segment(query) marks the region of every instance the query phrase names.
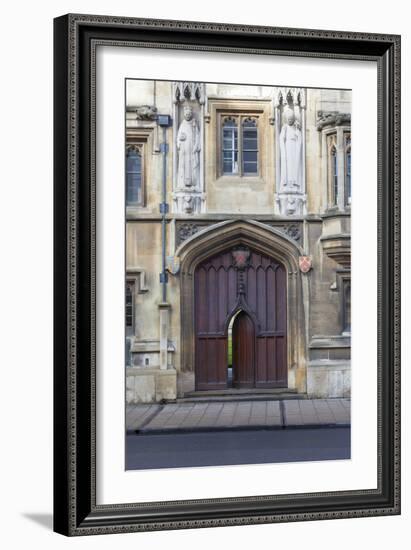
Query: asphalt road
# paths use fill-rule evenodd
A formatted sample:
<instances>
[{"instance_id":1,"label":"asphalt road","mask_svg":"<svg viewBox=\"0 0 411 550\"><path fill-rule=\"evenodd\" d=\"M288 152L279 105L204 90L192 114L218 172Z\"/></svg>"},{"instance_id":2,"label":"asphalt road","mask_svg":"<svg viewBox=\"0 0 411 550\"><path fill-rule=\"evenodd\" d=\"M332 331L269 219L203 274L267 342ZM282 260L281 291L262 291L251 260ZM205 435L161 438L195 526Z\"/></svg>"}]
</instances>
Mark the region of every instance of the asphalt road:
<instances>
[{"instance_id":1,"label":"asphalt road","mask_svg":"<svg viewBox=\"0 0 411 550\"><path fill-rule=\"evenodd\" d=\"M337 427L335 428L311 428L276 430L237 431L143 435L131 434L126 437L126 469L149 469L227 465L309 461L345 459L350 459L350 427Z\"/></svg>"}]
</instances>

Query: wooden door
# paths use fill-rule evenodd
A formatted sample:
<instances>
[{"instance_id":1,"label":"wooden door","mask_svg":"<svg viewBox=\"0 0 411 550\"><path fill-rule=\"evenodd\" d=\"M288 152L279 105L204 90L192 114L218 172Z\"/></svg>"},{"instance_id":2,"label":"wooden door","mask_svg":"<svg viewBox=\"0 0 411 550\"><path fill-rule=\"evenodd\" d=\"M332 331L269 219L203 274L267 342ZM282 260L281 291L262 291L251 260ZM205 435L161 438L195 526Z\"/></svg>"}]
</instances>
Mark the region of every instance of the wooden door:
<instances>
[{"instance_id":1,"label":"wooden door","mask_svg":"<svg viewBox=\"0 0 411 550\"><path fill-rule=\"evenodd\" d=\"M228 251L203 261L196 269L195 274L195 329L196 333L195 346L195 384L197 390L225 389L227 385L227 363L228 355L226 321L230 311L234 309L237 296L237 276L232 261L231 252Z\"/></svg>"},{"instance_id":2,"label":"wooden door","mask_svg":"<svg viewBox=\"0 0 411 550\"><path fill-rule=\"evenodd\" d=\"M232 365L233 373L233 386L239 388L251 388L255 386L255 370L254 366L255 358L255 334L254 323L248 314L242 311L235 317L232 330L233 361Z\"/></svg>"},{"instance_id":3,"label":"wooden door","mask_svg":"<svg viewBox=\"0 0 411 550\"><path fill-rule=\"evenodd\" d=\"M283 265L272 258L256 252L252 252L247 272L246 293L246 301L248 306L258 320L258 327L256 338L255 387L260 388L286 387L288 383L287 374L287 301L286 296L287 288L286 271Z\"/></svg>"},{"instance_id":4,"label":"wooden door","mask_svg":"<svg viewBox=\"0 0 411 550\"><path fill-rule=\"evenodd\" d=\"M238 372L238 385L261 388L287 387L287 329L286 271L283 265L268 256L247 248L247 263L240 270L233 257L233 250L228 250L206 259L197 267L194 275L195 327L195 382L197 390L225 389L227 385L227 334L229 322L235 312L241 309L244 313L239 314L238 324L235 330L241 334L254 334L254 344L249 344L248 336L245 342L246 349L237 349L240 358L253 356L253 361L247 360Z\"/></svg>"}]
</instances>

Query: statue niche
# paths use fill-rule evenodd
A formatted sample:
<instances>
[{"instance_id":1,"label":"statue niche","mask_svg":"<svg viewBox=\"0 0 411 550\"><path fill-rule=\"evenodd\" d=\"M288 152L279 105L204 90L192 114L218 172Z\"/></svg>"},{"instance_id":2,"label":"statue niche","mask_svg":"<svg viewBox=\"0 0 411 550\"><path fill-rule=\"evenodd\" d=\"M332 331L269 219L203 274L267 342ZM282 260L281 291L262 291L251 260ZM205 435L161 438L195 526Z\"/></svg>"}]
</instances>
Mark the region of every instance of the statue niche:
<instances>
[{"instance_id":1,"label":"statue niche","mask_svg":"<svg viewBox=\"0 0 411 550\"><path fill-rule=\"evenodd\" d=\"M302 187L302 135L299 124L297 121L293 110L287 109L285 113L285 123L282 127L279 138L280 144L280 187L282 191L301 191Z\"/></svg>"},{"instance_id":2,"label":"statue niche","mask_svg":"<svg viewBox=\"0 0 411 550\"><path fill-rule=\"evenodd\" d=\"M173 212L190 216L205 212L204 165L204 111L206 99L206 91L204 82L173 82L173 117L176 129L173 135Z\"/></svg>"},{"instance_id":3,"label":"statue niche","mask_svg":"<svg viewBox=\"0 0 411 550\"><path fill-rule=\"evenodd\" d=\"M276 150L276 189L274 205L276 214L286 217L291 216L302 216L306 214L305 169L305 90L296 88L287 89L279 88L275 102Z\"/></svg>"},{"instance_id":4,"label":"statue niche","mask_svg":"<svg viewBox=\"0 0 411 550\"><path fill-rule=\"evenodd\" d=\"M193 109L189 106L185 106L184 109L183 119L179 127L177 135L178 168L177 171L177 185L178 189L194 189L199 186L200 166L200 153L201 149L200 136L200 131L196 121L193 115Z\"/></svg>"}]
</instances>

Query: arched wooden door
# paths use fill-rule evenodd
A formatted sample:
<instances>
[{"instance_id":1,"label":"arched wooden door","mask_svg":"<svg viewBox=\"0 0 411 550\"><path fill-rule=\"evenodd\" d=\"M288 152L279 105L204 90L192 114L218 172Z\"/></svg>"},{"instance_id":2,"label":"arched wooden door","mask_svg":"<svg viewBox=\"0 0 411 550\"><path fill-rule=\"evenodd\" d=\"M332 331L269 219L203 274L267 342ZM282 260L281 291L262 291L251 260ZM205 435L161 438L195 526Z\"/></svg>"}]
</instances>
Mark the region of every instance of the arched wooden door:
<instances>
[{"instance_id":1,"label":"arched wooden door","mask_svg":"<svg viewBox=\"0 0 411 550\"><path fill-rule=\"evenodd\" d=\"M197 390L225 389L227 385L227 334L229 321L235 312L240 309L245 313L239 313L238 326L236 330L245 335L253 333L254 343L246 344L247 350L240 351L255 356L252 366L253 374L247 373L241 383L250 387L264 388L287 387L286 274L284 266L272 258L246 247L239 246L208 258L198 265L194 273L195 343L195 384Z\"/></svg>"},{"instance_id":2,"label":"arched wooden door","mask_svg":"<svg viewBox=\"0 0 411 550\"><path fill-rule=\"evenodd\" d=\"M242 388L251 388L255 386L255 370L254 366L255 358L255 331L254 324L250 316L245 311L241 311L235 318L232 330L232 345L233 359L232 363L233 375L233 387Z\"/></svg>"}]
</instances>

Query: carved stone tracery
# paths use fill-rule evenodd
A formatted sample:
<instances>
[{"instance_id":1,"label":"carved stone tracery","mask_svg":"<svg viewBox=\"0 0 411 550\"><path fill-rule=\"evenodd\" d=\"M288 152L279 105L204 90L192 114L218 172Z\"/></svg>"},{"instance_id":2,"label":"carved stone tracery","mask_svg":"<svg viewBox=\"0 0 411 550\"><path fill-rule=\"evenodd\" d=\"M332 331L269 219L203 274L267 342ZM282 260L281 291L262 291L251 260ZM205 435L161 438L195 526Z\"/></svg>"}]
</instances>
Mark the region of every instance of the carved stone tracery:
<instances>
[{"instance_id":1,"label":"carved stone tracery","mask_svg":"<svg viewBox=\"0 0 411 550\"><path fill-rule=\"evenodd\" d=\"M208 220L210 221L192 222L185 222L177 221L176 228L176 245L178 246L187 239L213 224L218 223L216 220ZM296 223L287 223L283 224L276 222L263 222L261 223L266 224L270 227L273 227L277 230L283 233L300 245L302 244L302 229L300 224Z\"/></svg>"},{"instance_id":2,"label":"carved stone tracery","mask_svg":"<svg viewBox=\"0 0 411 550\"><path fill-rule=\"evenodd\" d=\"M177 243L179 244L183 241L197 233L201 227L196 224L192 223L185 223L181 225L180 225L177 230L177 238L178 236Z\"/></svg>"},{"instance_id":3,"label":"carved stone tracery","mask_svg":"<svg viewBox=\"0 0 411 550\"><path fill-rule=\"evenodd\" d=\"M283 228L278 228L288 236L297 242L299 242L301 238L301 231L298 225L292 224L287 224L282 227Z\"/></svg>"}]
</instances>

